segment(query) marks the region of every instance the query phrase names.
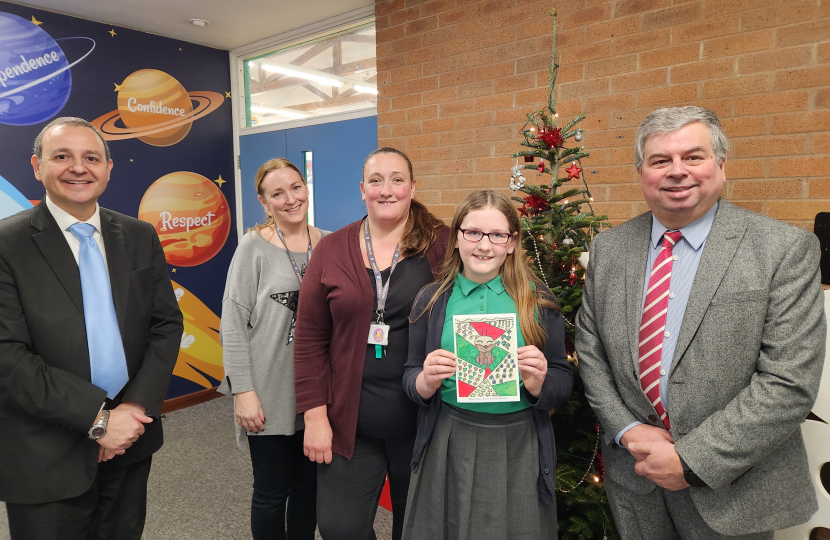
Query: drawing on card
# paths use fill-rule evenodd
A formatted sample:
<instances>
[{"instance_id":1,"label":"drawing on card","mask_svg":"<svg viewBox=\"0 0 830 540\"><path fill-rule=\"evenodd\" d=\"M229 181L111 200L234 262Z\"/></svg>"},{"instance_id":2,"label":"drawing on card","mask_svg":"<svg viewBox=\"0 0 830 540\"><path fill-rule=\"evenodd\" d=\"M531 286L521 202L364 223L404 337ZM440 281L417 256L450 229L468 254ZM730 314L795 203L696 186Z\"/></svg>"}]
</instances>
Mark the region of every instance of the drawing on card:
<instances>
[{"instance_id":1,"label":"drawing on card","mask_svg":"<svg viewBox=\"0 0 830 540\"><path fill-rule=\"evenodd\" d=\"M505 314L475 315L453 315L455 351L458 361L456 376L457 400L461 403L479 403L513 401L519 401L519 374L517 356L516 314Z\"/></svg>"}]
</instances>

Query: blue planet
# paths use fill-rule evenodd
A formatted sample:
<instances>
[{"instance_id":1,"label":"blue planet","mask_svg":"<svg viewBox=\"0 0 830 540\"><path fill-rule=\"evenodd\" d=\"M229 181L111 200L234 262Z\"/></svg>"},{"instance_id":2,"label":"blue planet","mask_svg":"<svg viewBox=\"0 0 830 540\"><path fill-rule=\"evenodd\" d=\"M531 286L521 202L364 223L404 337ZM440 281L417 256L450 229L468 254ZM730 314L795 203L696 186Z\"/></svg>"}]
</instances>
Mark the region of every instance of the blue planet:
<instances>
[{"instance_id":1,"label":"blue planet","mask_svg":"<svg viewBox=\"0 0 830 540\"><path fill-rule=\"evenodd\" d=\"M72 80L70 69L77 61L70 64L64 52L50 35L32 22L8 13L0 12L0 123L18 126L38 124L56 115L66 103L71 92Z\"/></svg>"},{"instance_id":2,"label":"blue planet","mask_svg":"<svg viewBox=\"0 0 830 540\"><path fill-rule=\"evenodd\" d=\"M0 175L0 219L10 216L28 208L32 207L32 203L18 191L14 186Z\"/></svg>"}]
</instances>

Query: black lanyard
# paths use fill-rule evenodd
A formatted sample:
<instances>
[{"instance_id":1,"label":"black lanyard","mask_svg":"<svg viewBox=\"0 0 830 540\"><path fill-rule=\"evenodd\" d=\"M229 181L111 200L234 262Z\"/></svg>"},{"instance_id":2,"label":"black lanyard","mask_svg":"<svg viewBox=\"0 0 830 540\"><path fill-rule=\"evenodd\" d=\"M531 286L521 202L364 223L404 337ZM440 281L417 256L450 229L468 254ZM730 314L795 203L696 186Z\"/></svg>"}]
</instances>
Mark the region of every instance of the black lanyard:
<instances>
[{"instance_id":1,"label":"black lanyard","mask_svg":"<svg viewBox=\"0 0 830 540\"><path fill-rule=\"evenodd\" d=\"M302 279L302 275L296 262L292 255L291 251L288 247L283 234L275 222L274 227L279 238L284 245L296 276L301 285ZM307 251L307 255L308 259L306 264L309 264L313 251L310 232L307 225L307 229L309 240Z\"/></svg>"},{"instance_id":2,"label":"black lanyard","mask_svg":"<svg viewBox=\"0 0 830 540\"><path fill-rule=\"evenodd\" d=\"M376 324L384 324L384 315L385 305L391 280L391 276L396 266L400 256L400 244L397 245L393 257L389 277L385 285L382 286L382 277L375 260L369 231L368 218L364 221L364 238L367 251L367 255L372 269L375 275L377 298Z\"/></svg>"}]
</instances>

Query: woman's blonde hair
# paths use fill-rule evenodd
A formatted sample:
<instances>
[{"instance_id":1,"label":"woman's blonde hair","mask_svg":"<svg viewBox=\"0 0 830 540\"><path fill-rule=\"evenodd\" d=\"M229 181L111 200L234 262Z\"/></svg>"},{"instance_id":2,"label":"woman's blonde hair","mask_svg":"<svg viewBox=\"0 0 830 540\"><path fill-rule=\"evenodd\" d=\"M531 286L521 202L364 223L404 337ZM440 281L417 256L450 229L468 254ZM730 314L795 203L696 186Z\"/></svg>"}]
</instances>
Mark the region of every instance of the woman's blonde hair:
<instances>
[{"instance_id":1,"label":"woman's blonde hair","mask_svg":"<svg viewBox=\"0 0 830 540\"><path fill-rule=\"evenodd\" d=\"M432 215L422 203L412 199L410 203L409 216L400 240L402 257L411 257L417 255L423 255L436 241L439 229L444 225L442 221ZM414 182L413 168L410 160L404 152L391 147L382 147L370 153L364 161L363 172L365 178L366 166L370 159L380 154L396 154L406 162L410 176L410 181Z\"/></svg>"},{"instance_id":2,"label":"woman's blonde hair","mask_svg":"<svg viewBox=\"0 0 830 540\"><path fill-rule=\"evenodd\" d=\"M267 174L276 170L287 168L294 170L300 177L305 185L306 181L299 169L291 162L287 159L283 158L275 158L267 161L259 168L255 175L254 182L257 193L260 197L265 198L262 184ZM247 230L250 231L258 231L265 228L269 228L275 225L275 220L272 214L266 210L266 219L264 223L255 225Z\"/></svg>"},{"instance_id":3,"label":"woman's blonde hair","mask_svg":"<svg viewBox=\"0 0 830 540\"><path fill-rule=\"evenodd\" d=\"M470 212L491 207L502 213L508 222L509 232L514 234L515 249L506 258L500 269L499 274L506 291L515 302L521 331L526 343L544 349L547 337L545 329L538 317L539 306L560 310L556 300L547 288L532 271L521 249L521 224L514 206L506 196L494 190L474 191L458 206L452 221L451 228L456 240L451 239L437 282L441 283L423 311L415 319L419 318L426 312L430 312L441 294L453 286L457 274L463 270L463 262L455 246L457 242L466 240L458 240L458 231L464 219Z\"/></svg>"}]
</instances>

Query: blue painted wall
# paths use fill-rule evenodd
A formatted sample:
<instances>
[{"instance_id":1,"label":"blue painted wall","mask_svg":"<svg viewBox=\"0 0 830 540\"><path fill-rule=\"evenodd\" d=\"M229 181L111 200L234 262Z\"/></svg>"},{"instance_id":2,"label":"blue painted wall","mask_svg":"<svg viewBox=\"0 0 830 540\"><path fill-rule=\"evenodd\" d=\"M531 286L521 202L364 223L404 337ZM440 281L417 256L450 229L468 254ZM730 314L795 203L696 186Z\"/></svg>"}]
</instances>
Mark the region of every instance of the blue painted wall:
<instances>
[{"instance_id":1,"label":"blue painted wall","mask_svg":"<svg viewBox=\"0 0 830 540\"><path fill-rule=\"evenodd\" d=\"M314 191L316 226L333 231L364 216L359 188L362 175L362 167L365 157L377 147L377 116L298 128L240 136L242 211L241 219L245 230L264 219L262 208L258 201L254 186L254 175L261 164L271 158L286 157L302 170L303 151L313 151Z\"/></svg>"}]
</instances>

